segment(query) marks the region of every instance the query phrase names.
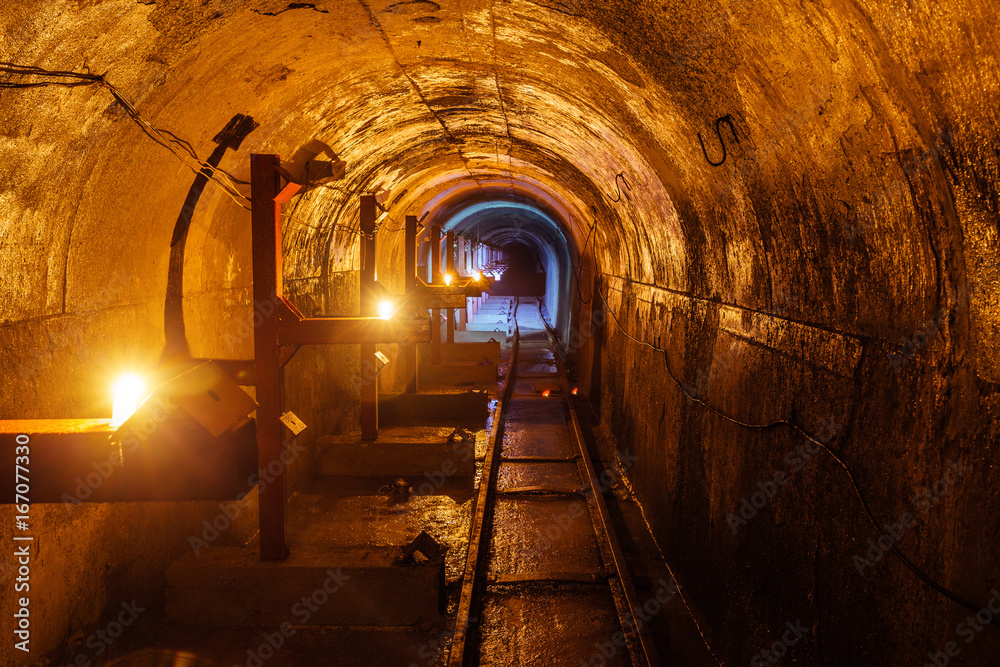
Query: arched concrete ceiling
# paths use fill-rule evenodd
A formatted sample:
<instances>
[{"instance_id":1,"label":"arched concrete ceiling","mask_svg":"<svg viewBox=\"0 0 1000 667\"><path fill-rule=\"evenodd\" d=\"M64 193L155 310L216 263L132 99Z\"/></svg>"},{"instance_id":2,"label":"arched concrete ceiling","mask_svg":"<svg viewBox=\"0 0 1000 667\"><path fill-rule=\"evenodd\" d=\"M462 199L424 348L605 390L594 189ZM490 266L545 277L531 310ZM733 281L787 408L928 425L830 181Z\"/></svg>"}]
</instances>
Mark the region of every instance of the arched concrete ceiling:
<instances>
[{"instance_id":1,"label":"arched concrete ceiling","mask_svg":"<svg viewBox=\"0 0 1000 667\"><path fill-rule=\"evenodd\" d=\"M996 27L983 5L953 1L962 22L919 8L891 9L870 3L797 4L495 1L317 2L315 6L277 2L5 2L3 59L50 68L103 72L155 122L191 142L203 158L215 147L211 140L235 112L250 114L261 126L222 165L246 180L250 151L291 154L314 138L326 142L348 164L345 180L298 205L287 239L290 277L353 267L352 235L330 231L354 220L358 192L386 191L394 218L425 208L455 183L536 183L560 201L578 244L595 207L600 218L594 242L601 268L629 265L629 278L756 308L788 307L804 319L891 337L882 322L918 319L937 307L941 283L964 280L965 263L943 265L945 255L963 256L990 227L983 218L997 203L981 182L997 172L995 156L985 150L984 121L995 120L996 83L969 69L964 80L937 81L934 72L964 53L988 59ZM8 245L35 244L44 261L6 254L8 321L94 307L95 288L119 270L134 280L128 300L154 299L164 291L168 240L191 173L141 134L103 90L47 88L3 94L5 237ZM213 188L199 205L184 290L194 293L247 285L246 214ZM703 156L718 160L722 152L712 121L729 113L739 143L721 126L729 158L716 169ZM943 165L961 172L961 201L942 203ZM937 175L914 185L909 164ZM929 213L941 220L930 228L911 222ZM866 285L878 291L859 299Z\"/></svg>"},{"instance_id":2,"label":"arched concrete ceiling","mask_svg":"<svg viewBox=\"0 0 1000 667\"><path fill-rule=\"evenodd\" d=\"M553 219L537 207L527 203L504 201L484 201L471 204L456 212L442 227L442 231L453 231L470 239L500 246L515 240L525 243L536 250L540 256L546 255L546 247L551 254L563 251L568 257L570 246L563 224Z\"/></svg>"},{"instance_id":3,"label":"arched concrete ceiling","mask_svg":"<svg viewBox=\"0 0 1000 667\"><path fill-rule=\"evenodd\" d=\"M3 59L50 68L102 71L153 121L189 141L203 158L213 149L212 138L236 112L249 114L261 125L222 166L246 180L250 151L291 154L313 139L324 141L349 165L335 189L316 190L298 207L287 238L290 277L314 276L325 263L333 270L353 267L352 235L331 230L355 220L357 192L385 191L394 217L421 210L456 183L535 183L560 201L578 244L595 207L599 215L594 243L601 268L628 266L630 279L767 310L785 300L803 319L870 332L881 328L887 311L907 321L934 311L942 282L961 283L966 266L942 263L947 251L963 255L961 225L973 240L994 200L971 179L961 202L941 204L942 170L957 145L981 145L983 120L996 118L987 92L996 88L971 70L967 81L938 82L932 73L957 52L986 55L996 26L976 3L952 2L967 19L956 24L937 13L837 2L826 5L491 1L319 2L312 6L279 2L137 3L5 3ZM3 93L5 234L8 244L37 243L45 259L18 273L23 259L5 254L5 268L22 276L8 285L9 320L95 307L94 291L117 268L137 279L129 299L153 299L164 291L168 240L191 173L143 136L102 89L45 89ZM246 285L248 257L245 214L215 188L200 202L184 289L195 292ZM718 169L706 161L721 157L713 120L729 113L738 144L721 125L729 157ZM907 159L937 175L937 181L910 186ZM923 209L932 209L941 225L913 225ZM972 148L984 162L975 169L996 169L994 157ZM862 300L857 294L873 284L881 289ZM893 197L884 203L871 194L875 188ZM869 232L849 239L859 223ZM92 257L116 258L92 267Z\"/></svg>"},{"instance_id":4,"label":"arched concrete ceiling","mask_svg":"<svg viewBox=\"0 0 1000 667\"><path fill-rule=\"evenodd\" d=\"M287 159L319 140L346 162L345 179L311 191L287 206L285 275L297 294L317 297L331 314L352 310L347 277L357 264L357 194L381 192L389 212L379 234L381 265L402 267L402 219L407 213L442 221L483 200L530 204L566 226L567 243L577 258L597 217L587 253L609 290L610 309L624 311L635 335L653 342L668 329L692 357L738 357L731 384L715 388L722 406L779 415L816 404L848 405L858 457L879 464L862 481L869 490L901 501L885 516L898 517L916 488L932 481L942 439L964 437L964 426L998 410L1000 299L998 285L1000 27L992 2L951 0L937 2L674 0L225 0L0 0L0 60L49 69L102 72L149 120L189 142L203 159L217 148L212 139L238 113L260 124L220 166L247 181L251 152L277 153ZM164 344L164 306L174 231L195 175L137 127L103 87L0 89L0 409L7 418L86 416L108 383L94 382L94 369L156 360ZM657 386L664 374L623 351L603 378L644 449L638 484L664 503L657 515L684 536L682 572L699 572L706 561L720 569L692 585L721 627L743 624L777 562L783 577L762 593L775 622L755 629L759 642L785 621L783 589L805 590L845 648L855 636L871 662L922 657L909 639L932 626L949 633L955 623L919 597L893 579L850 580L852 544L824 523L818 538L807 531L762 533L752 582L738 566L747 546L726 535L725 515L748 487L768 471L754 467L762 450L733 447L729 433L691 417L674 387L632 395L634 386ZM194 208L183 264L186 329L194 354L249 357L250 337L226 337L236 322L251 322L249 214L219 189L210 185ZM971 483L970 514L946 514L920 562L937 563L960 579L989 570L996 494ZM930 323L939 329L927 367L889 376L887 354ZM857 618L870 601L857 591L880 585L876 615L887 632L872 638ZM754 373L780 358L804 362L759 388ZM720 632L713 638L733 660L751 654L740 633ZM715 344L719 306L741 341ZM776 555L770 535L800 539L799 550ZM820 572L822 550L843 556L833 577ZM830 495L830 516L846 516L842 492ZM966 439L996 440L984 425Z\"/></svg>"}]
</instances>

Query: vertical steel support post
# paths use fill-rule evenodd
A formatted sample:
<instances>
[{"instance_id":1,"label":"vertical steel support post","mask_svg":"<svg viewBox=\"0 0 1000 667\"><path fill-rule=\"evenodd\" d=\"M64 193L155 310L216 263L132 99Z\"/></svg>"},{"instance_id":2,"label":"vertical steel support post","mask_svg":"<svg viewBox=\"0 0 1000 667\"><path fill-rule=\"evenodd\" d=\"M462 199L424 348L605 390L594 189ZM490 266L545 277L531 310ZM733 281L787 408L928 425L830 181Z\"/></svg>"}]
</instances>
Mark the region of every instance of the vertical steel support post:
<instances>
[{"instance_id":1,"label":"vertical steel support post","mask_svg":"<svg viewBox=\"0 0 1000 667\"><path fill-rule=\"evenodd\" d=\"M417 226L418 222L416 216L408 215L405 219L405 258L404 281L404 294L410 294L417 286ZM406 393L416 393L418 385L418 348L416 343L402 345L402 351ZM404 312L403 315L409 315L409 312ZM426 316L426 309L422 312Z\"/></svg>"},{"instance_id":2,"label":"vertical steel support post","mask_svg":"<svg viewBox=\"0 0 1000 667\"><path fill-rule=\"evenodd\" d=\"M457 279L454 260L455 250L455 239L453 231L448 231L446 235L446 270L448 274L452 276L452 281ZM446 323L446 343L454 343L455 313L455 308L448 308L446 311L447 322Z\"/></svg>"},{"instance_id":3,"label":"vertical steel support post","mask_svg":"<svg viewBox=\"0 0 1000 667\"><path fill-rule=\"evenodd\" d=\"M439 225L434 225L431 230L431 248L432 284L442 284L441 263L441 229ZM441 364L441 313L439 308L432 309L431 326L432 337L431 342L431 363L437 365Z\"/></svg>"},{"instance_id":4,"label":"vertical steel support post","mask_svg":"<svg viewBox=\"0 0 1000 667\"><path fill-rule=\"evenodd\" d=\"M459 272L463 277L471 276L468 266L468 239L459 235L458 242L458 255L457 262L460 267ZM469 305L468 296L465 301L466 307L459 310L456 328L461 331L465 331L468 319Z\"/></svg>"},{"instance_id":5,"label":"vertical steel support post","mask_svg":"<svg viewBox=\"0 0 1000 667\"><path fill-rule=\"evenodd\" d=\"M271 481L259 490L260 559L266 561L284 560L287 556L284 531L284 488L283 433L280 421L283 377L279 339L279 322L277 304L281 297L282 263L281 232L281 204L274 200L280 191L279 160L277 155L253 154L251 158L251 192L253 285L254 311L264 317L254 329L254 340L257 408L256 421L259 469L268 471Z\"/></svg>"},{"instance_id":6,"label":"vertical steel support post","mask_svg":"<svg viewBox=\"0 0 1000 667\"><path fill-rule=\"evenodd\" d=\"M360 285L361 316L378 316L378 305L375 300L374 287L376 279L376 235L375 231L376 211L375 195L362 195L360 199L361 264ZM376 358L376 345L372 343L360 343L360 377L361 395L360 400L362 440L371 441L376 440L378 435L378 384Z\"/></svg>"}]
</instances>

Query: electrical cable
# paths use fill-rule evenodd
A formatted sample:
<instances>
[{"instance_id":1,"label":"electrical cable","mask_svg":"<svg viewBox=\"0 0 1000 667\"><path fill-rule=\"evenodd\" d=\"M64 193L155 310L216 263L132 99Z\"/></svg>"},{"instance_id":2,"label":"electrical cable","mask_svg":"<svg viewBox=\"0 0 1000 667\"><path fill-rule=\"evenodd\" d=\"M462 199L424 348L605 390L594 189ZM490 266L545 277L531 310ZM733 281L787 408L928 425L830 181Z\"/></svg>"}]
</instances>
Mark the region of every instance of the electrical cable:
<instances>
[{"instance_id":1,"label":"electrical cable","mask_svg":"<svg viewBox=\"0 0 1000 667\"><path fill-rule=\"evenodd\" d=\"M600 287L599 282L595 282L596 289L619 330L628 338L655 351L662 353L666 371L671 379L688 399L701 405L714 414L730 422L745 428L763 430L786 425L828 453L841 467L846 473L861 504L867 519L876 530L882 533L886 530L876 516L863 492L851 467L831 448L810 434L793 421L782 419L763 424L752 424L733 418L689 392L675 375L670 367L666 350L636 338L627 332L620 322ZM943 596L975 613L979 612L981 608L933 579L908 558L893 541L890 549L902 563L927 585ZM583 303L589 303L594 299L584 300L580 287L582 272L583 258L590 235L588 231L577 277L576 286L578 296ZM617 183L620 177L629 192L631 188L621 172L614 177L618 198L608 198L615 203L621 202L622 193ZM595 208L595 219L590 232L596 227L597 220ZM995 627L1000 627L995 617L992 622Z\"/></svg>"},{"instance_id":2,"label":"electrical cable","mask_svg":"<svg viewBox=\"0 0 1000 667\"><path fill-rule=\"evenodd\" d=\"M627 332L618 319L599 285L595 284L596 289L615 323L624 336L663 355L664 365L668 375L687 398L701 405L714 414L734 424L751 429L764 430L786 425L799 433L808 440L825 450L841 467L846 473L871 525L881 533L887 532L879 521L864 495L852 469L833 449L814 437L797 424L787 419L780 419L769 423L759 424L752 424L733 418L687 391L671 370L668 360L666 350L636 338ZM983 609L936 581L924 572L899 550L894 540L891 545L891 549L904 565L926 584L941 595L975 613ZM1000 628L996 616L990 621L996 627Z\"/></svg>"},{"instance_id":3,"label":"electrical cable","mask_svg":"<svg viewBox=\"0 0 1000 667\"><path fill-rule=\"evenodd\" d=\"M584 299L582 294L581 285L583 267L589 242L591 235L596 228L598 216L596 207L591 206L594 213L594 221L590 227L580 257L580 261L577 272L576 279L576 291L581 302L585 304L589 304L593 301L594 295L592 293L589 299Z\"/></svg>"},{"instance_id":4,"label":"electrical cable","mask_svg":"<svg viewBox=\"0 0 1000 667\"><path fill-rule=\"evenodd\" d=\"M149 138L172 153L196 174L203 174L218 185L240 207L250 210L246 203L250 198L238 191L237 184L249 185L226 171L199 158L191 144L169 131L155 126L139 112L120 90L106 79L106 74L97 74L59 70L46 70L41 68L0 61L0 74L22 77L45 77L39 81L0 81L0 89L23 89L53 86L65 87L98 86L106 89L131 118Z\"/></svg>"}]
</instances>

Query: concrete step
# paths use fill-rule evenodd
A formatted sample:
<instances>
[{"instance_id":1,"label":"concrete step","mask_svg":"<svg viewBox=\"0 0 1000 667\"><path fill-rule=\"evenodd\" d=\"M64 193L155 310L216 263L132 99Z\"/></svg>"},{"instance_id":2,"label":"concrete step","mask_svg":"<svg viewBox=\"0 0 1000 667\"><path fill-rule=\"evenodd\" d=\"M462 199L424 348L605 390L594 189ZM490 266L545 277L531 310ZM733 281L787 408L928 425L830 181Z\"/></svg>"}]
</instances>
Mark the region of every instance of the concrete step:
<instances>
[{"instance_id":1,"label":"concrete step","mask_svg":"<svg viewBox=\"0 0 1000 667\"><path fill-rule=\"evenodd\" d=\"M261 562L254 547L210 547L195 555L190 553L170 565L167 571L166 609L169 619L194 625L278 627L285 622L300 626L415 626L423 622L440 622L443 599L444 563L431 561L403 563L404 547L388 546L342 547L313 547L295 548L284 562Z\"/></svg>"},{"instance_id":2,"label":"concrete step","mask_svg":"<svg viewBox=\"0 0 1000 667\"><path fill-rule=\"evenodd\" d=\"M465 325L465 330L477 330L476 327L479 326L491 325L494 327L499 327L512 324L513 319L504 314L493 314L488 313L481 314L469 319Z\"/></svg>"},{"instance_id":3,"label":"concrete step","mask_svg":"<svg viewBox=\"0 0 1000 667\"><path fill-rule=\"evenodd\" d=\"M485 391L446 391L388 394L379 394L379 423L384 426L407 426L434 425L471 425L478 429L482 427L489 415L489 393Z\"/></svg>"},{"instance_id":4,"label":"concrete step","mask_svg":"<svg viewBox=\"0 0 1000 667\"><path fill-rule=\"evenodd\" d=\"M380 427L378 439L373 442L363 442L359 433L317 437L317 473L321 475L388 476L421 476L427 474L448 477L468 476L470 484L475 473L475 448L477 435L471 434L470 440L450 439L454 429L446 427L408 426ZM478 437L485 437L485 431L480 429Z\"/></svg>"},{"instance_id":5,"label":"concrete step","mask_svg":"<svg viewBox=\"0 0 1000 667\"><path fill-rule=\"evenodd\" d=\"M449 386L486 389L493 389L497 383L497 364L493 362L482 363L463 361L457 362L453 361L435 365L428 362L420 363L418 371L418 386L422 388L427 385Z\"/></svg>"},{"instance_id":6,"label":"concrete step","mask_svg":"<svg viewBox=\"0 0 1000 667\"><path fill-rule=\"evenodd\" d=\"M513 310L513 306L500 304L488 304L490 305L481 306L476 312L475 317L479 317L485 314L502 315L510 315Z\"/></svg>"},{"instance_id":7,"label":"concrete step","mask_svg":"<svg viewBox=\"0 0 1000 667\"><path fill-rule=\"evenodd\" d=\"M454 337L455 343L485 343L493 339L502 343L506 341L507 335L505 331L498 332L488 331L481 331L467 330L465 331L456 331Z\"/></svg>"},{"instance_id":8,"label":"concrete step","mask_svg":"<svg viewBox=\"0 0 1000 667\"><path fill-rule=\"evenodd\" d=\"M499 364L501 357L501 346L499 342L467 343L442 343L441 348L442 362L480 362L487 360L495 364ZM431 353L430 343L418 344L418 349L421 362L429 362Z\"/></svg>"},{"instance_id":9,"label":"concrete step","mask_svg":"<svg viewBox=\"0 0 1000 667\"><path fill-rule=\"evenodd\" d=\"M467 323L465 332L499 332L505 335L509 331L511 324L505 319L480 319L478 317L476 322Z\"/></svg>"}]
</instances>

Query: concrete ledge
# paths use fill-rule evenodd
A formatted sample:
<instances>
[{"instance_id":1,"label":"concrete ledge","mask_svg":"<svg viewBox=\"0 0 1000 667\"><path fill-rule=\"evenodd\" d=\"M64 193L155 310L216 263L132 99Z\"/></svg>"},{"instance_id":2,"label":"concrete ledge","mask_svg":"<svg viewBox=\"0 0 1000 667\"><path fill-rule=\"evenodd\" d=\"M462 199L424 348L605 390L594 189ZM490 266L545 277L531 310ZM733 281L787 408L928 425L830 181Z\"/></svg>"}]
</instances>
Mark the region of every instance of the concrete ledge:
<instances>
[{"instance_id":1,"label":"concrete ledge","mask_svg":"<svg viewBox=\"0 0 1000 667\"><path fill-rule=\"evenodd\" d=\"M439 622L444 576L444 563L402 564L403 547L331 547L294 550L286 562L260 562L256 548L232 547L211 547L196 556L191 552L170 565L167 571L166 607L168 617L179 622L203 625L277 627L282 624L321 626L413 626L423 622Z\"/></svg>"},{"instance_id":2,"label":"concrete ledge","mask_svg":"<svg viewBox=\"0 0 1000 667\"><path fill-rule=\"evenodd\" d=\"M455 343L442 343L441 348L442 361L446 363L453 362L480 362L487 360L495 364L499 364L501 357L501 347L500 342L457 342ZM429 362L431 354L429 344L419 344L418 348L421 362Z\"/></svg>"},{"instance_id":3,"label":"concrete ledge","mask_svg":"<svg viewBox=\"0 0 1000 667\"><path fill-rule=\"evenodd\" d=\"M489 393L467 391L463 392L445 392L404 394L379 394L379 420L385 426L402 426L425 425L436 422L444 422L448 424L475 424L477 429L482 427L488 417Z\"/></svg>"},{"instance_id":4,"label":"concrete ledge","mask_svg":"<svg viewBox=\"0 0 1000 667\"><path fill-rule=\"evenodd\" d=\"M463 333L488 332L498 332L502 335L506 335L506 333L510 328L510 323L504 315L497 319L489 318L483 318L482 320L467 324L466 329Z\"/></svg>"},{"instance_id":5,"label":"concrete ledge","mask_svg":"<svg viewBox=\"0 0 1000 667\"><path fill-rule=\"evenodd\" d=\"M485 343L489 342L491 338L500 343L506 342L507 336L506 331L495 332L491 331L455 331L455 340L456 344L461 343Z\"/></svg>"},{"instance_id":6,"label":"concrete ledge","mask_svg":"<svg viewBox=\"0 0 1000 667\"><path fill-rule=\"evenodd\" d=\"M425 384L450 386L473 385L478 388L487 389L493 389L497 384L497 365L492 362L485 364L468 361L451 361L436 365L428 363L420 363L418 373L418 387Z\"/></svg>"},{"instance_id":7,"label":"concrete ledge","mask_svg":"<svg viewBox=\"0 0 1000 667\"><path fill-rule=\"evenodd\" d=\"M453 429L445 427L390 427L380 429L379 436L375 442L362 442L359 433L319 437L317 441L318 457L318 475L384 476L422 476L428 473L439 472L447 477L467 476L471 479L475 473L475 440L448 442Z\"/></svg>"}]
</instances>

